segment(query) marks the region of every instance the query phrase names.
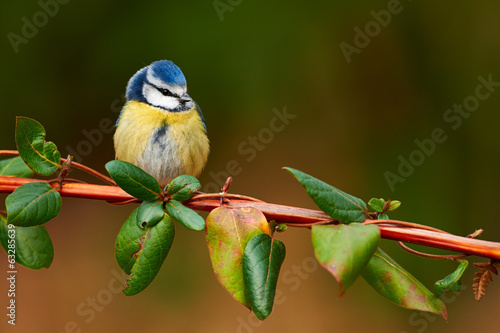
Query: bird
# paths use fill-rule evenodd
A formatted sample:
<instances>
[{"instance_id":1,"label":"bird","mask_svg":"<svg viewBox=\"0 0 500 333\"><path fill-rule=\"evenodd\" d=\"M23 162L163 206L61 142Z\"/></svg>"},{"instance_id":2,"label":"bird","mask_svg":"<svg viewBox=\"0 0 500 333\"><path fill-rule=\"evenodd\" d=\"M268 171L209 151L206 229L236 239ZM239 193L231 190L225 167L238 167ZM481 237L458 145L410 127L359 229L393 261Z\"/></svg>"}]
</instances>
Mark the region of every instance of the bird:
<instances>
[{"instance_id":1,"label":"bird","mask_svg":"<svg viewBox=\"0 0 500 333\"><path fill-rule=\"evenodd\" d=\"M155 178L161 186L166 187L171 180L178 176L186 174L196 177L201 173L207 161L210 149L206 125L201 109L197 104L187 93L187 86L185 76L179 67L169 60L159 60L137 71L129 80L126 89L126 101L117 120L114 137L115 159L129 162L141 168Z\"/></svg>"}]
</instances>

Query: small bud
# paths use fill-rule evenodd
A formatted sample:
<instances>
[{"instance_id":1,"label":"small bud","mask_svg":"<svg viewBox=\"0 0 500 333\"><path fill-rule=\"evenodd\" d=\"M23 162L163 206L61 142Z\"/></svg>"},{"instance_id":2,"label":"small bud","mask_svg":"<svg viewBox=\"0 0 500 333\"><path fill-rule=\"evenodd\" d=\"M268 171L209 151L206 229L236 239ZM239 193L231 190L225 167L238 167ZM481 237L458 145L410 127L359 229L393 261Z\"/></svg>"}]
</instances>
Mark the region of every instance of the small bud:
<instances>
[{"instance_id":1,"label":"small bud","mask_svg":"<svg viewBox=\"0 0 500 333\"><path fill-rule=\"evenodd\" d=\"M393 211L400 207L401 206L401 202L397 200L393 200L392 202L391 200L389 207L387 211Z\"/></svg>"},{"instance_id":2,"label":"small bud","mask_svg":"<svg viewBox=\"0 0 500 333\"><path fill-rule=\"evenodd\" d=\"M383 208L385 203L385 200L381 198L380 199L374 198L372 198L368 203L369 206L376 211L380 213L384 212Z\"/></svg>"}]
</instances>

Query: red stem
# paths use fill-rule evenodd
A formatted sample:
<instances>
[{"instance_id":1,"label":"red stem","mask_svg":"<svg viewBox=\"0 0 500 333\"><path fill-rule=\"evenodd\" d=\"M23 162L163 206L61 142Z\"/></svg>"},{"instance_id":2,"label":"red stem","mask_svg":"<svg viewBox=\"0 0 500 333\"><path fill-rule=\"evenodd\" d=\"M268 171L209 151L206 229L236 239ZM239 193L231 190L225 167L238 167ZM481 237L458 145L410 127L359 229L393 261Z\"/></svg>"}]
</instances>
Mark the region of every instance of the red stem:
<instances>
[{"instance_id":1,"label":"red stem","mask_svg":"<svg viewBox=\"0 0 500 333\"><path fill-rule=\"evenodd\" d=\"M392 220L385 220L383 224L378 224L382 238L434 247L457 252L500 260L500 243L452 235L441 231L427 230L425 226L411 224L416 227L402 226L406 223ZM339 223L321 211L303 208L272 204L260 201L245 196L225 194L224 198L229 199L229 203L223 205L230 207L253 207L262 211L267 218L290 226L305 227L321 224L330 223L334 224ZM65 183L59 191L62 196L68 197L109 201L114 202L121 202L129 200L131 202L140 202L116 186L74 183ZM209 194L196 195L190 200L183 203L193 209L204 211L210 211L220 206L220 194ZM0 193L10 193L23 184L42 181L44 180L0 176ZM372 224L379 221L371 220L366 220L365 223ZM51 186L57 187L57 183Z\"/></svg>"},{"instance_id":2,"label":"red stem","mask_svg":"<svg viewBox=\"0 0 500 333\"><path fill-rule=\"evenodd\" d=\"M116 184L113 179L102 174L97 171L82 164L72 161L71 166L81 170L90 174L112 185L116 185ZM11 156L19 156L19 152L15 150L0 150L0 155ZM66 160L68 159L61 158L62 163L68 161Z\"/></svg>"},{"instance_id":3,"label":"red stem","mask_svg":"<svg viewBox=\"0 0 500 333\"><path fill-rule=\"evenodd\" d=\"M382 238L434 247L466 254L480 256L500 260L500 243L458 236L450 234L420 225L392 220L385 220L384 224L376 223L380 230ZM262 211L269 220L275 220L280 223L298 227L309 227L316 224L323 224L328 223L335 224L340 223L321 211L296 207L266 203L255 199L239 195L224 194L224 198L230 201L224 205L228 207L253 207ZM130 202L140 202L116 186L74 183L65 183L59 191L62 196L69 197L120 202L130 200ZM183 203L193 209L203 211L210 211L220 206L220 194L200 194ZM26 183L44 181L42 180L0 176L0 193L11 193L18 187ZM366 224L373 224L381 221L365 220ZM52 184L53 188L59 184Z\"/></svg>"},{"instance_id":4,"label":"red stem","mask_svg":"<svg viewBox=\"0 0 500 333\"><path fill-rule=\"evenodd\" d=\"M122 201L129 200L134 198L116 186L91 184L73 183L69 182L64 184L62 188L58 190L62 196L69 197L89 199L112 201ZM26 183L39 182L48 182L44 180L12 177L6 176L0 176L0 193L11 193L18 187ZM50 185L55 188L59 185L54 183Z\"/></svg>"},{"instance_id":5,"label":"red stem","mask_svg":"<svg viewBox=\"0 0 500 333\"><path fill-rule=\"evenodd\" d=\"M377 224L381 232L382 238L411 243L449 250L466 254L475 255L496 259L500 259L500 243L481 240L453 235L439 231L424 230L419 227L399 227ZM338 223L322 211L279 205L271 204L263 202L244 202L231 200L229 207L236 207L249 206L254 207L262 211L269 220L275 220L293 227L296 224L304 224L313 225L320 221L331 220L331 223ZM184 204L189 207L198 210L202 210L209 211L219 206L217 200L204 200L199 202L190 200ZM391 223L398 224L399 221L385 220L386 223ZM366 220L367 225L373 223L373 220Z\"/></svg>"}]
</instances>

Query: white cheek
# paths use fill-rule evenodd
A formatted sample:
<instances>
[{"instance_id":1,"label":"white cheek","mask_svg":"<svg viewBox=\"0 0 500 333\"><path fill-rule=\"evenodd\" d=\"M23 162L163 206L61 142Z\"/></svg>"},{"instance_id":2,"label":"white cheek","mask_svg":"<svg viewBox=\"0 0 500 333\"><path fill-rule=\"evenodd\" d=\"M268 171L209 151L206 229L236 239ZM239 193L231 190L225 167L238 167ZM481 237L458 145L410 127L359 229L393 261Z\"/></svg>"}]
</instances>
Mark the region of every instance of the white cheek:
<instances>
[{"instance_id":1,"label":"white cheek","mask_svg":"<svg viewBox=\"0 0 500 333\"><path fill-rule=\"evenodd\" d=\"M173 109L177 108L180 104L177 98L168 96L164 96L155 88L150 85L146 84L143 87L143 94L148 103L154 106L161 107L167 109Z\"/></svg>"}]
</instances>

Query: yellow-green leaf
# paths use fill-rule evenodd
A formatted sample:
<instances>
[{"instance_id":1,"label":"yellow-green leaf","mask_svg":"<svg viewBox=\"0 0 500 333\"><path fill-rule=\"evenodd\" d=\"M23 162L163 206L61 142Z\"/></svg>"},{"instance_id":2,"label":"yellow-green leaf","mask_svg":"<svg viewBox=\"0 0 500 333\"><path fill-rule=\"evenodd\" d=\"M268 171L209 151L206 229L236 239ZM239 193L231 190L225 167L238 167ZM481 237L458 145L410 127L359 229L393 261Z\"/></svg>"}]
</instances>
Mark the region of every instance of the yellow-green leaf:
<instances>
[{"instance_id":1,"label":"yellow-green leaf","mask_svg":"<svg viewBox=\"0 0 500 333\"><path fill-rule=\"evenodd\" d=\"M234 208L220 207L213 210L207 218L206 225L206 239L210 254L213 269L216 276L223 287L239 302L245 306L250 308L250 304L246 293L244 281L242 264L244 252L247 245L250 240L257 235L262 234L270 234L269 224L262 212L254 208L249 207L241 208Z\"/></svg>"}]
</instances>

